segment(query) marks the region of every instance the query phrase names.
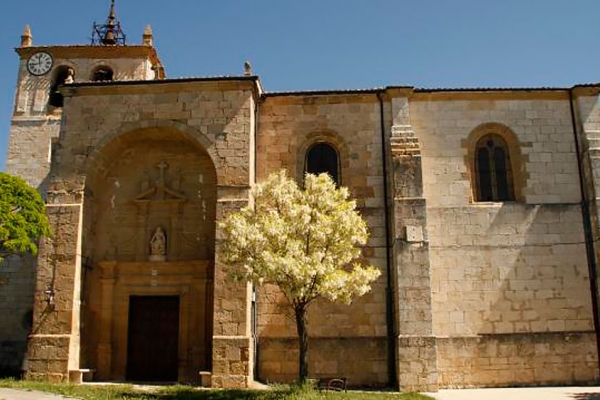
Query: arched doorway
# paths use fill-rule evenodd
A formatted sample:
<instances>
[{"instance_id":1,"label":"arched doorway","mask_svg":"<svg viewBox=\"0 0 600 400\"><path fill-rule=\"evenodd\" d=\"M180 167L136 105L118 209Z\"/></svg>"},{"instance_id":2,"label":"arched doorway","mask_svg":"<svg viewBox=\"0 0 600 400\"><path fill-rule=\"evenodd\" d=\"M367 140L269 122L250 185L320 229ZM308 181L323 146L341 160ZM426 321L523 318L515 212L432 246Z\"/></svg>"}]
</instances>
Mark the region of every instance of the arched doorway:
<instances>
[{"instance_id":1,"label":"arched doorway","mask_svg":"<svg viewBox=\"0 0 600 400\"><path fill-rule=\"evenodd\" d=\"M213 308L213 270L215 246L216 172L209 154L192 138L172 127L155 127L131 131L111 140L94 158L87 178L84 205L83 247L84 259L82 297L82 362L96 369L98 379L148 381L195 381L198 371L210 369Z\"/></svg>"}]
</instances>

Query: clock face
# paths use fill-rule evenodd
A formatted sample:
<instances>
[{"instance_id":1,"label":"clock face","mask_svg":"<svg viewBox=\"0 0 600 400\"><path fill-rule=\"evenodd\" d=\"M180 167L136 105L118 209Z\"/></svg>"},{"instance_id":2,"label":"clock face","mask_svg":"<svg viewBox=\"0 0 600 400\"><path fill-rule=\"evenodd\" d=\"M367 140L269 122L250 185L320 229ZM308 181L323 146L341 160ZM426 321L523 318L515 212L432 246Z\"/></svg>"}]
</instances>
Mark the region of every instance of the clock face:
<instances>
[{"instance_id":1,"label":"clock face","mask_svg":"<svg viewBox=\"0 0 600 400\"><path fill-rule=\"evenodd\" d=\"M53 64L53 60L51 55L47 53L43 52L39 52L32 55L27 62L27 68L30 73L36 76L40 76L48 73L51 69Z\"/></svg>"}]
</instances>

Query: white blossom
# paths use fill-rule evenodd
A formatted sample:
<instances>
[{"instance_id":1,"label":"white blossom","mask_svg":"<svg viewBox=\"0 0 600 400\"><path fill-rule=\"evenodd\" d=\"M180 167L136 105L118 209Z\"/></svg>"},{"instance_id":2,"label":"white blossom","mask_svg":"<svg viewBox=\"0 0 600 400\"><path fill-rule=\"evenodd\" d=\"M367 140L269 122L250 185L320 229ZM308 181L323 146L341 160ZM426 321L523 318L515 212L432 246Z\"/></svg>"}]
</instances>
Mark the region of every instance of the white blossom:
<instances>
[{"instance_id":1,"label":"white blossom","mask_svg":"<svg viewBox=\"0 0 600 400\"><path fill-rule=\"evenodd\" d=\"M350 303L354 297L361 296L370 290L370 284L380 276L380 271L366 264L364 260L357 262L361 253L360 247L366 244L368 236L366 223L356 209L356 203L349 199L349 191L345 188L336 188L335 184L327 174L305 176L304 189L300 189L294 181L286 176L284 171L270 175L267 181L254 187L251 192L254 200L252 207L245 207L240 212L232 214L218 224L225 237L220 253L221 260L229 265L241 267L237 273L237 278L245 278L257 284L270 283L278 285L289 301L293 304L300 303L307 304L317 298L322 297L337 302Z\"/></svg>"}]
</instances>

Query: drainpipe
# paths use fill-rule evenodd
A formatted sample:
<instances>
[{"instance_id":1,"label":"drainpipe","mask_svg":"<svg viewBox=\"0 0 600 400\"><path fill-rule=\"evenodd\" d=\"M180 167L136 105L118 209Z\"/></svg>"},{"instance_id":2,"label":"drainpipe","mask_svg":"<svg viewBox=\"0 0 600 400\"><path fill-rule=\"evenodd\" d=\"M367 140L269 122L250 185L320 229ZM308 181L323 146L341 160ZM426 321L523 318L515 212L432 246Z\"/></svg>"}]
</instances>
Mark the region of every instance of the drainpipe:
<instances>
[{"instance_id":1,"label":"drainpipe","mask_svg":"<svg viewBox=\"0 0 600 400\"><path fill-rule=\"evenodd\" d=\"M258 341L258 319L257 296L257 288L253 284L252 293L252 301L251 310L252 314L251 316L253 345L254 345L253 369L254 369L253 375L253 379L258 382L259 378L259 372L258 364L259 360Z\"/></svg>"},{"instance_id":2,"label":"drainpipe","mask_svg":"<svg viewBox=\"0 0 600 400\"><path fill-rule=\"evenodd\" d=\"M260 380L258 364L260 360L259 355L258 321L257 293L257 289L256 285L253 285L252 290L251 319L251 332L254 346L253 369L253 379L256 381ZM258 94L254 102L255 103L254 112L254 180L256 184L256 179L258 163L258 156L257 151L258 147L257 143L259 124L259 107L260 95Z\"/></svg>"},{"instance_id":3,"label":"drainpipe","mask_svg":"<svg viewBox=\"0 0 600 400\"><path fill-rule=\"evenodd\" d=\"M377 96L379 103L381 140L383 175L384 201L385 215L386 249L386 269L387 273L386 294L386 316L387 338L388 360L388 378L390 386L397 387L396 366L396 339L396 334L394 322L395 311L392 266L391 231L389 201L390 196L388 182L388 177L386 157L386 141L384 115L384 105L382 97L382 91L378 91Z\"/></svg>"},{"instance_id":4,"label":"drainpipe","mask_svg":"<svg viewBox=\"0 0 600 400\"><path fill-rule=\"evenodd\" d=\"M580 149L573 94L572 87L569 92L570 111L575 143L575 147L577 159L581 199L581 208L588 266L592 304L593 318L596 337L598 364L600 372L600 320L598 312L598 297L597 274L597 267L593 239L590 209L586 194L582 155Z\"/></svg>"}]
</instances>

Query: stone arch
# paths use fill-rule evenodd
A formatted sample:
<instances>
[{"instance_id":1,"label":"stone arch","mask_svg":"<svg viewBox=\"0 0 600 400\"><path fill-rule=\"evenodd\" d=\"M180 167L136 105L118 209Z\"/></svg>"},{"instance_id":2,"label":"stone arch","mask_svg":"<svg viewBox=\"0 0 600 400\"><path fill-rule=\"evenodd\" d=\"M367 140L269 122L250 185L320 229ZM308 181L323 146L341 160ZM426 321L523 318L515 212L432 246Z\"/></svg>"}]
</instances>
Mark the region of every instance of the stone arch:
<instances>
[{"instance_id":1,"label":"stone arch","mask_svg":"<svg viewBox=\"0 0 600 400\"><path fill-rule=\"evenodd\" d=\"M130 202L135 200L144 190L138 185L144 182L148 182L147 186L154 186L159 172L155 167L165 161L167 165L164 170L166 179L176 179L179 185L187 181L191 185L192 173L199 173L195 183L210 188L211 195L207 197L194 190L188 190L186 204L197 200L196 193L210 204L202 205L212 211L207 214L215 218L213 210L216 204L216 190L219 180L219 174L215 159L212 142L200 132L176 121L143 121L123 124L121 128L110 133L103 138L87 158L86 164L79 175L85 178L83 183L86 208L84 212L90 214L88 206L103 197L107 189L107 182L113 180L115 185L129 185L129 189L125 193L122 188L119 193L127 194ZM189 165L200 163L192 172L181 160L187 157ZM172 188L172 196L177 196L177 188ZM130 165L125 170L121 169L124 164ZM136 180L135 190L130 184ZM135 177L131 171L136 171ZM210 247L214 247L214 242Z\"/></svg>"},{"instance_id":2,"label":"stone arch","mask_svg":"<svg viewBox=\"0 0 600 400\"><path fill-rule=\"evenodd\" d=\"M466 140L463 141L463 147L467 149L466 162L471 188L471 202L476 202L478 187L476 169L476 148L481 139L488 135L492 134L497 136L503 140L506 145L508 152L508 158L512 175L510 183L514 192L514 198L517 202L522 201L522 189L526 178L525 173L525 160L521 150L524 144L520 142L512 129L504 124L492 122L488 122L479 125L471 131Z\"/></svg>"},{"instance_id":3,"label":"stone arch","mask_svg":"<svg viewBox=\"0 0 600 400\"><path fill-rule=\"evenodd\" d=\"M52 72L52 77L54 77L55 71L60 68L65 68L63 67L71 68L73 69L75 73L75 77L77 77L80 72L78 64L75 63L70 60L62 60L54 66Z\"/></svg>"},{"instance_id":4,"label":"stone arch","mask_svg":"<svg viewBox=\"0 0 600 400\"><path fill-rule=\"evenodd\" d=\"M59 91L60 87L66 83L69 78L74 79L77 75L77 69L70 63L62 63L53 68L51 75L50 87L48 97L49 95L49 105L52 107L59 108L63 107L64 101L63 94Z\"/></svg>"},{"instance_id":5,"label":"stone arch","mask_svg":"<svg viewBox=\"0 0 600 400\"><path fill-rule=\"evenodd\" d=\"M103 67L107 67L111 69L113 73L113 80L118 80L119 69L117 67L116 63L109 60L104 59L102 60L98 60L90 64L87 72L87 76L90 81L93 81L92 77L93 77L95 71L99 68Z\"/></svg>"},{"instance_id":6,"label":"stone arch","mask_svg":"<svg viewBox=\"0 0 600 400\"><path fill-rule=\"evenodd\" d=\"M139 332L130 328L127 316L133 315L129 305L133 297L157 298L163 296L177 297L177 306L168 315L179 315L180 327L172 337L178 344L170 357L177 360L177 370L168 369L181 381L193 380L198 370L210 369L211 356L213 305L213 280L216 249L217 171L212 142L199 132L176 121L140 121L124 124L107 134L89 155L84 170L86 175L83 213L81 253L87 266L82 278L82 297L84 301L82 336L83 362L96 368L100 379L132 379L141 371L131 367L133 358L141 362L128 351L128 334L140 339ZM158 253L152 248L154 233L163 230L162 252Z\"/></svg>"},{"instance_id":7,"label":"stone arch","mask_svg":"<svg viewBox=\"0 0 600 400\"><path fill-rule=\"evenodd\" d=\"M97 144L93 152L88 156L87 171L92 171L100 166L105 149L109 146L116 144L123 137L135 131L139 131L157 129L164 129L176 131L183 135L194 144L198 146L207 153L211 160L217 171L217 183L222 179L219 173L219 168L218 157L213 142L202 132L178 121L172 120L145 120L141 121L126 122L103 137Z\"/></svg>"},{"instance_id":8,"label":"stone arch","mask_svg":"<svg viewBox=\"0 0 600 400\"><path fill-rule=\"evenodd\" d=\"M99 82L109 81L113 81L115 77L115 73L114 69L107 65L101 64L92 69L89 78L90 81Z\"/></svg>"},{"instance_id":9,"label":"stone arch","mask_svg":"<svg viewBox=\"0 0 600 400\"><path fill-rule=\"evenodd\" d=\"M302 182L304 174L306 170L306 156L311 147L319 143L324 143L329 145L337 152L338 160L338 174L339 186L343 185L345 173L348 171L349 163L349 153L347 143L337 132L330 130L321 130L306 134L297 150L296 159L296 178L298 182Z\"/></svg>"}]
</instances>

